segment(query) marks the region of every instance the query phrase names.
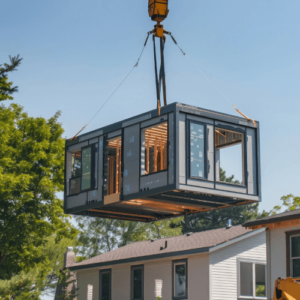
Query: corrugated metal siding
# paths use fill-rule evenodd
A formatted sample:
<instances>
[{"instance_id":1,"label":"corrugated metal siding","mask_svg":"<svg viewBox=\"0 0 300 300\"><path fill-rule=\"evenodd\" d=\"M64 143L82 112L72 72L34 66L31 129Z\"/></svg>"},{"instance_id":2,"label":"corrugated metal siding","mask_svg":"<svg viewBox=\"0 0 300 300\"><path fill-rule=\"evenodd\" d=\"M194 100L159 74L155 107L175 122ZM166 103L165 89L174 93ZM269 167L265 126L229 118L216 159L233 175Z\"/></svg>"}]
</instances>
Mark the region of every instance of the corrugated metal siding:
<instances>
[{"instance_id":1,"label":"corrugated metal siding","mask_svg":"<svg viewBox=\"0 0 300 300\"><path fill-rule=\"evenodd\" d=\"M271 295L272 296L268 295L268 299L272 299L273 295L274 284L275 280L279 277L287 277L286 268L286 234L284 233L291 231L300 230L300 226L295 226L297 227L292 227L276 229L269 231L270 237L270 245L268 261L269 264L268 269L270 276L268 283L272 289L268 289L269 294L271 290Z\"/></svg>"},{"instance_id":2,"label":"corrugated metal siding","mask_svg":"<svg viewBox=\"0 0 300 300\"><path fill-rule=\"evenodd\" d=\"M252 260L266 260L266 232L261 233L211 253L209 261L210 265L210 289L211 295L210 300L230 300L237 299L237 284L238 280L237 275L237 258L246 258Z\"/></svg>"}]
</instances>

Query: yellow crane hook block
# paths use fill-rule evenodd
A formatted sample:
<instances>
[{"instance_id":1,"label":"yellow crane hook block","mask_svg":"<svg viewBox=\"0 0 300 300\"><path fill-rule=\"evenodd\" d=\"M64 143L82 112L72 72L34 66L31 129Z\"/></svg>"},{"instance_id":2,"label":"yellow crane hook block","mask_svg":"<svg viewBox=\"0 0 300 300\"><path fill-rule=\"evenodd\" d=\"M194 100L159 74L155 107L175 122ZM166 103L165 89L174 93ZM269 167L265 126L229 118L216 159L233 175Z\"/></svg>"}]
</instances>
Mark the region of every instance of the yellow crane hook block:
<instances>
[{"instance_id":1,"label":"yellow crane hook block","mask_svg":"<svg viewBox=\"0 0 300 300\"><path fill-rule=\"evenodd\" d=\"M152 21L161 22L167 17L169 11L168 8L168 0L149 0L148 11Z\"/></svg>"},{"instance_id":2,"label":"yellow crane hook block","mask_svg":"<svg viewBox=\"0 0 300 300\"><path fill-rule=\"evenodd\" d=\"M289 277L287 278L280 278L276 279L275 284L274 295L273 300L299 300L300 298L300 286L299 279L295 280Z\"/></svg>"}]
</instances>

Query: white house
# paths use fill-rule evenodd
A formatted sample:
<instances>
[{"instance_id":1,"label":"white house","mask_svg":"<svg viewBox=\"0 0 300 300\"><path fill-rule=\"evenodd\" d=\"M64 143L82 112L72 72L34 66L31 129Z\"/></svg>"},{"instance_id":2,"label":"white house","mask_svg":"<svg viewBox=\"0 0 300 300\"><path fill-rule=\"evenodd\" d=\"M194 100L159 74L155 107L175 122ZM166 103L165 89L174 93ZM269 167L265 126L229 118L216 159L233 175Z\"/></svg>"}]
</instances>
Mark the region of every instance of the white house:
<instances>
[{"instance_id":1,"label":"white house","mask_svg":"<svg viewBox=\"0 0 300 300\"><path fill-rule=\"evenodd\" d=\"M76 264L74 254L71 250L67 254L68 267L73 271L77 271L77 285L79 289L78 300L154 300L160 293L160 284L162 300L175 300L179 299L200 300L266 299L265 295L266 289L266 237L265 228L257 230L247 229L241 226L234 226L168 238L133 243Z\"/></svg>"},{"instance_id":2,"label":"white house","mask_svg":"<svg viewBox=\"0 0 300 300\"><path fill-rule=\"evenodd\" d=\"M247 222L243 225L249 229L259 230L262 228L266 228L267 245L267 260L268 268L267 273L268 277L267 284L267 299L273 299L274 286L275 280L279 277L287 277L300 278L300 209L286 212L265 218Z\"/></svg>"}]
</instances>

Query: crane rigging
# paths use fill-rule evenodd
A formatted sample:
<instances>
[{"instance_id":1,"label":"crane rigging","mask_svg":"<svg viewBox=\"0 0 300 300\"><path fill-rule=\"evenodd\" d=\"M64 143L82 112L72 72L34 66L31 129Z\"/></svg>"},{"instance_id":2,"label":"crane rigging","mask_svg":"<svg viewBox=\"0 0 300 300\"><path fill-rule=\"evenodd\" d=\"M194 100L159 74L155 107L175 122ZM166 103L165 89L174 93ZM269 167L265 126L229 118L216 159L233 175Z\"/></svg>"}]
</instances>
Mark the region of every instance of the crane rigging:
<instances>
[{"instance_id":1,"label":"crane rigging","mask_svg":"<svg viewBox=\"0 0 300 300\"><path fill-rule=\"evenodd\" d=\"M168 5L168 0L149 0L148 11L151 20L157 22L153 30L149 31L144 45L145 47L150 36L152 33L153 41L154 56L155 76L156 89L157 101L157 106L160 116L161 102L161 86L163 90L164 105L167 105L166 84L165 74L164 51L165 44L166 40L166 36L164 34L170 35L175 44L178 44L170 32L166 31L161 23L163 21L167 18L169 12ZM160 56L161 60L159 73L158 74L157 62L156 47L155 38L160 38Z\"/></svg>"}]
</instances>

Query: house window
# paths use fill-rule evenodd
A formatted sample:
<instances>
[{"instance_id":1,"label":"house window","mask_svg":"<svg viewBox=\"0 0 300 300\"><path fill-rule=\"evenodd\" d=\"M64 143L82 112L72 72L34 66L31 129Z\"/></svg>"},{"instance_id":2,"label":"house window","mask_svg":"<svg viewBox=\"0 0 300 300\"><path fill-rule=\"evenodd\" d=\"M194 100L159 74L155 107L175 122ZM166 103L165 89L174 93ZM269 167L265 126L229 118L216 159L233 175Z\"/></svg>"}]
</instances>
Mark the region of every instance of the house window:
<instances>
[{"instance_id":1,"label":"house window","mask_svg":"<svg viewBox=\"0 0 300 300\"><path fill-rule=\"evenodd\" d=\"M224 182L234 184L241 185L245 185L244 155L244 134L240 132L216 127L215 130L215 144L216 166L216 181Z\"/></svg>"},{"instance_id":2,"label":"house window","mask_svg":"<svg viewBox=\"0 0 300 300\"><path fill-rule=\"evenodd\" d=\"M240 262L240 296L250 297L254 299L259 298L266 298L266 265L264 264L248 262Z\"/></svg>"},{"instance_id":3,"label":"house window","mask_svg":"<svg viewBox=\"0 0 300 300\"><path fill-rule=\"evenodd\" d=\"M91 189L93 187L94 179L94 169L95 149L95 145L91 145L80 150L75 151L71 153L72 164L71 168L70 189L70 194L72 195L80 193L82 191Z\"/></svg>"},{"instance_id":4,"label":"house window","mask_svg":"<svg viewBox=\"0 0 300 300\"><path fill-rule=\"evenodd\" d=\"M131 299L134 300L142 300L144 297L144 270L143 266L133 266L131 269Z\"/></svg>"},{"instance_id":5,"label":"house window","mask_svg":"<svg viewBox=\"0 0 300 300\"><path fill-rule=\"evenodd\" d=\"M189 142L190 164L190 177L203 178L205 177L205 126L201 124L194 122L190 122L189 125L189 138L190 138Z\"/></svg>"},{"instance_id":6,"label":"house window","mask_svg":"<svg viewBox=\"0 0 300 300\"><path fill-rule=\"evenodd\" d=\"M296 278L300 277L300 235L296 236L291 236L290 240L291 260L290 264L291 264L290 268L291 272L291 276L294 278Z\"/></svg>"},{"instance_id":7,"label":"house window","mask_svg":"<svg viewBox=\"0 0 300 300\"><path fill-rule=\"evenodd\" d=\"M187 297L187 260L183 260L179 261L173 261L173 299L186 299Z\"/></svg>"},{"instance_id":8,"label":"house window","mask_svg":"<svg viewBox=\"0 0 300 300\"><path fill-rule=\"evenodd\" d=\"M105 179L106 183L107 195L116 194L120 193L121 189L121 165L122 161L121 157L122 157L121 153L122 149L122 140L121 136L120 136L109 139L106 140L105 155L105 163L104 167Z\"/></svg>"},{"instance_id":9,"label":"house window","mask_svg":"<svg viewBox=\"0 0 300 300\"><path fill-rule=\"evenodd\" d=\"M161 123L157 125L142 129L141 134L142 147L141 160L141 175L146 175L162 171L167 169L168 151L168 125L166 121L165 123Z\"/></svg>"},{"instance_id":10,"label":"house window","mask_svg":"<svg viewBox=\"0 0 300 300\"><path fill-rule=\"evenodd\" d=\"M87 286L87 300L92 300L93 298L93 285L89 284Z\"/></svg>"},{"instance_id":11,"label":"house window","mask_svg":"<svg viewBox=\"0 0 300 300\"><path fill-rule=\"evenodd\" d=\"M101 270L100 273L100 300L111 300L111 271L110 269L108 270Z\"/></svg>"}]
</instances>

